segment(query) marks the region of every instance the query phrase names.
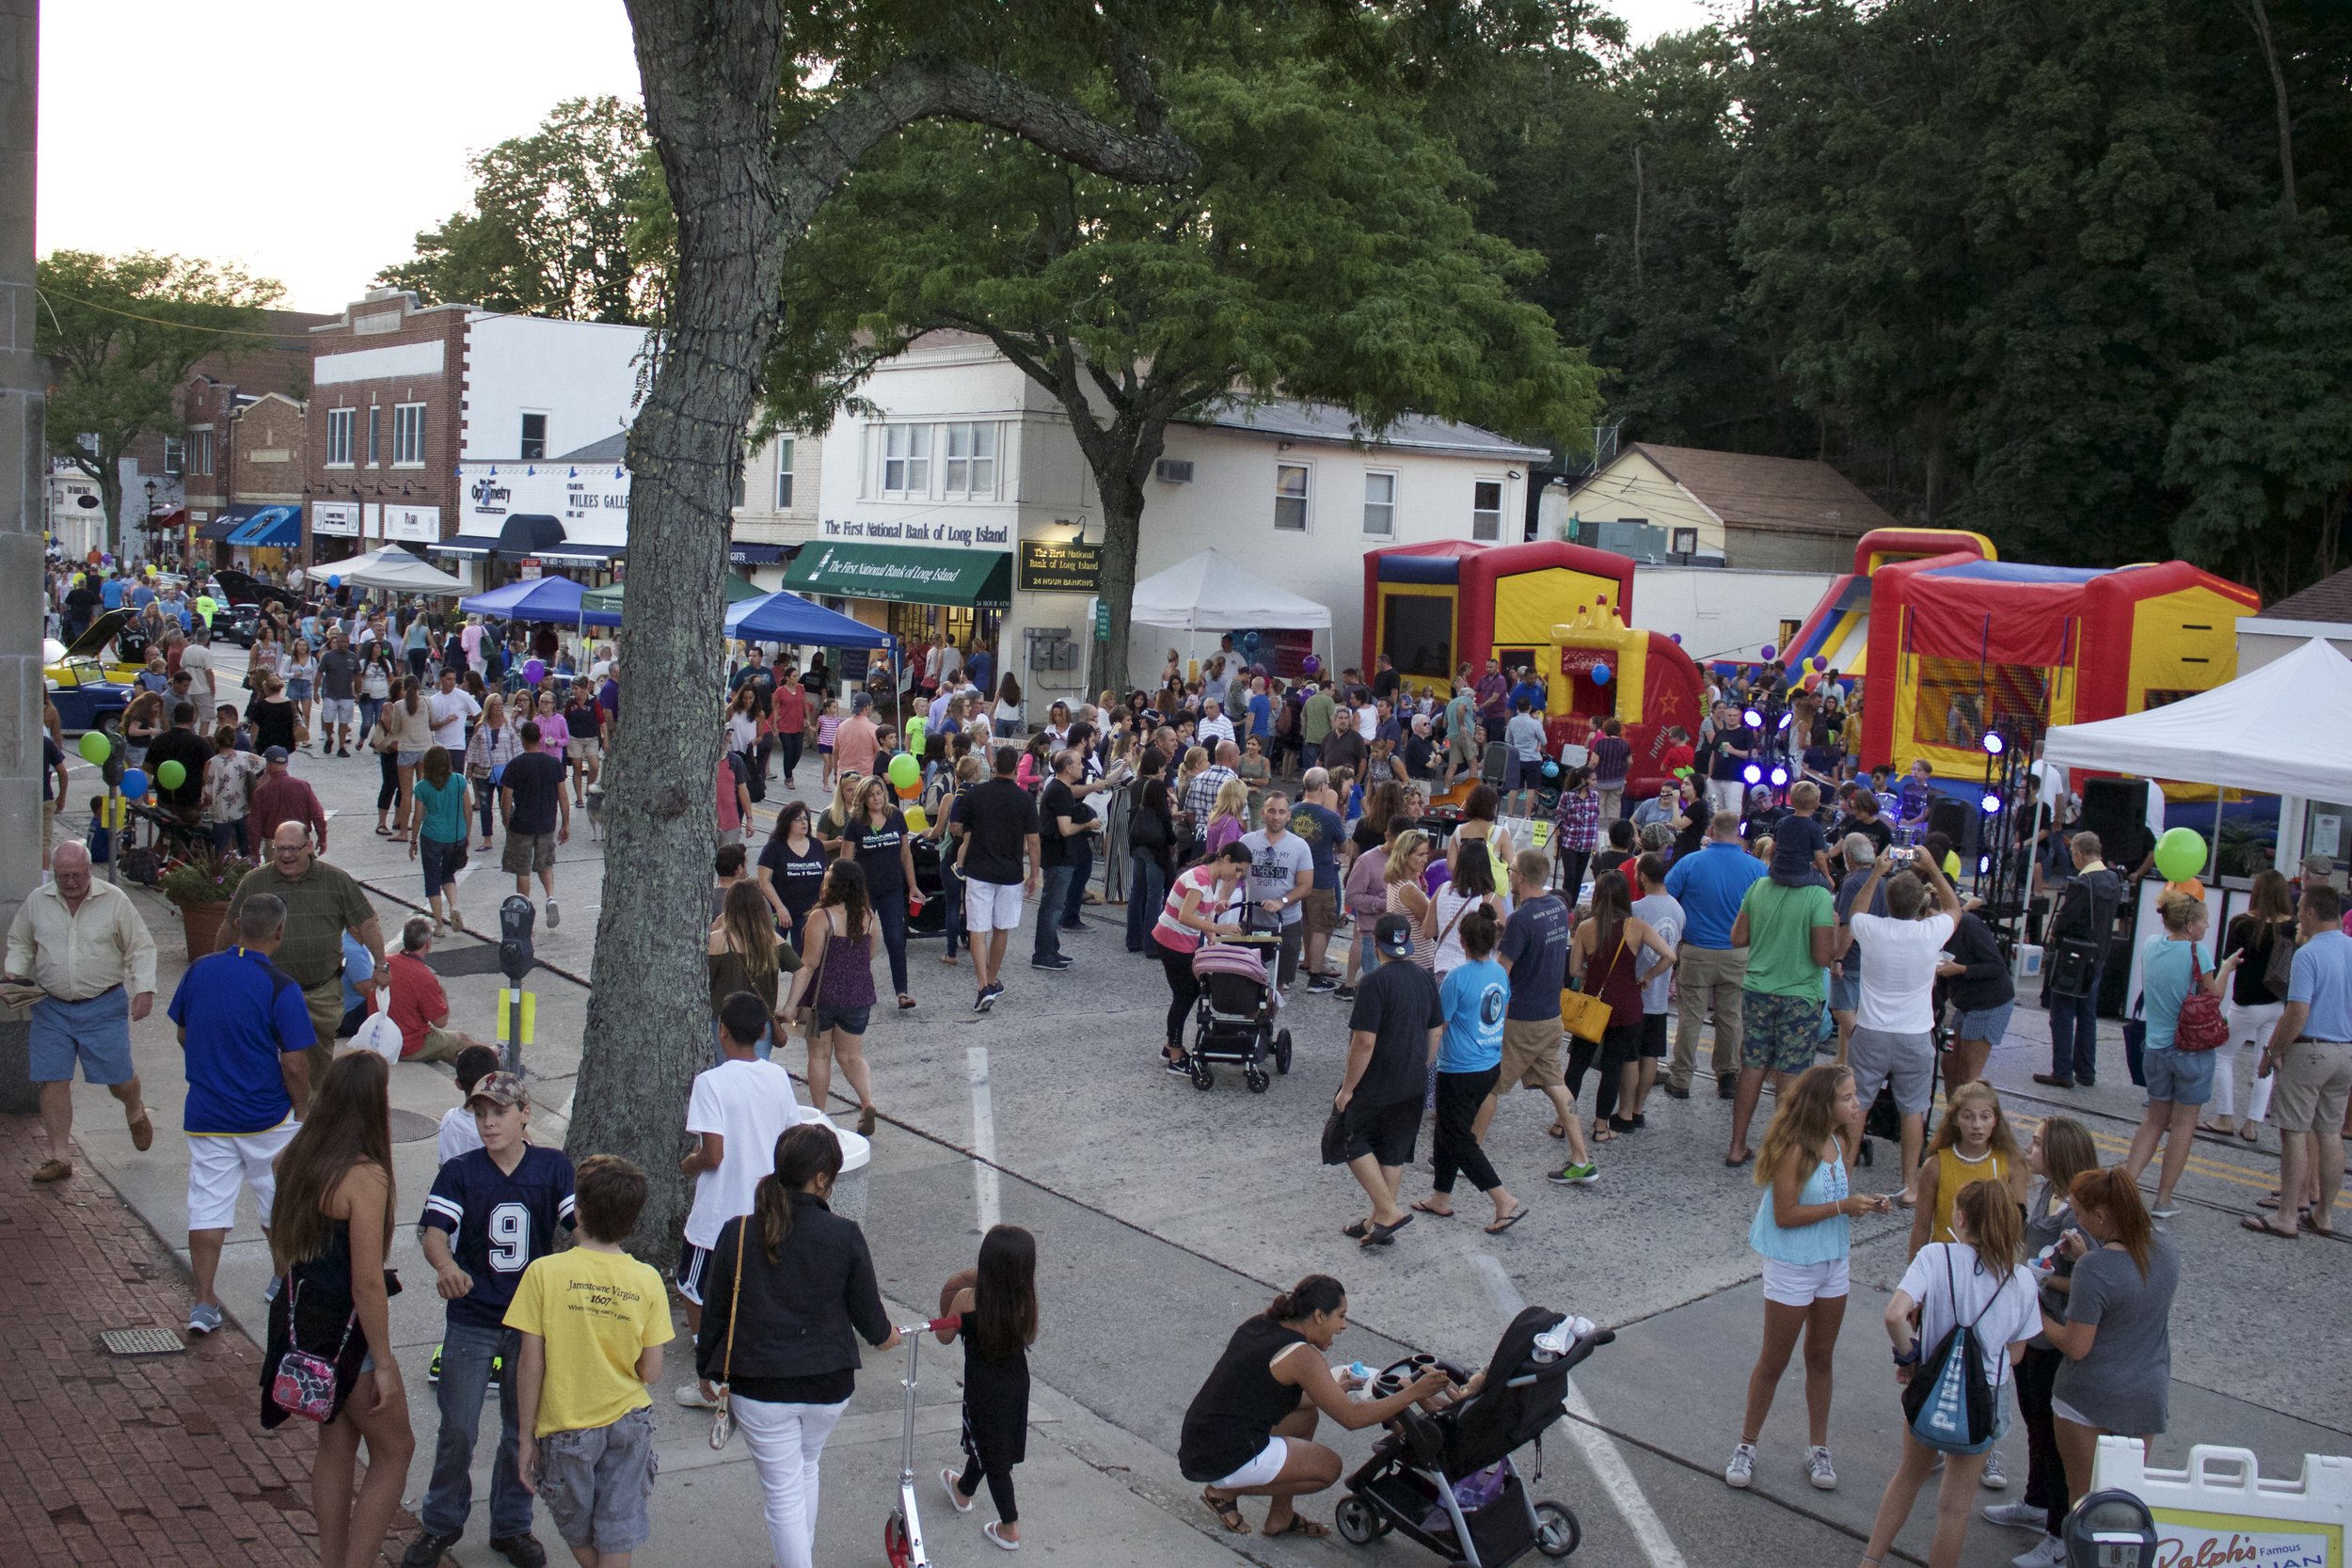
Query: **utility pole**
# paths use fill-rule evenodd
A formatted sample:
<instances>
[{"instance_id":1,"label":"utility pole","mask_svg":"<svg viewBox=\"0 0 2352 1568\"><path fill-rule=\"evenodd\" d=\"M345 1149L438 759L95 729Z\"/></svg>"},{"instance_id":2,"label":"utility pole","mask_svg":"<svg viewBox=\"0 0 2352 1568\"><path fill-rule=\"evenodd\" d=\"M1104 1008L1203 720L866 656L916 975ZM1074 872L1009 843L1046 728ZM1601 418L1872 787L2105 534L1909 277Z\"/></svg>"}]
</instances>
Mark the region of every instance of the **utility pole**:
<instances>
[{"instance_id":1,"label":"utility pole","mask_svg":"<svg viewBox=\"0 0 2352 1568\"><path fill-rule=\"evenodd\" d=\"M45 693L41 666L46 380L35 350L35 219L39 0L0 0L0 924L9 920L38 882ZM38 1094L29 1081L28 1023L0 1021L0 1113L25 1114L38 1110Z\"/></svg>"}]
</instances>

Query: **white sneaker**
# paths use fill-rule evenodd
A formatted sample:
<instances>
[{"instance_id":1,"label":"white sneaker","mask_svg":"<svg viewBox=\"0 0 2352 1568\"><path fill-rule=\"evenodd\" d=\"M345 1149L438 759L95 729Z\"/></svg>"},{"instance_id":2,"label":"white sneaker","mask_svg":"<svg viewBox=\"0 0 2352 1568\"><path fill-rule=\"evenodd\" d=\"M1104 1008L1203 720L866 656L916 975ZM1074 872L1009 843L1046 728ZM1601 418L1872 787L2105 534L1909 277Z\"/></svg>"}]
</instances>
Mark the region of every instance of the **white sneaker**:
<instances>
[{"instance_id":1,"label":"white sneaker","mask_svg":"<svg viewBox=\"0 0 2352 1568\"><path fill-rule=\"evenodd\" d=\"M1815 1445L1807 1449L1804 1463L1810 1483L1817 1489L1827 1491L1836 1489L1837 1480L1829 1448Z\"/></svg>"},{"instance_id":2,"label":"white sneaker","mask_svg":"<svg viewBox=\"0 0 2352 1568\"><path fill-rule=\"evenodd\" d=\"M215 1333L222 1328L225 1315L218 1306L208 1303L197 1303L192 1307L187 1323L188 1333L199 1335Z\"/></svg>"},{"instance_id":3,"label":"white sneaker","mask_svg":"<svg viewBox=\"0 0 2352 1568\"><path fill-rule=\"evenodd\" d=\"M2059 1538L2044 1535L2041 1542L2026 1552L2011 1560L2012 1568L2065 1568L2069 1560L2068 1549Z\"/></svg>"},{"instance_id":4,"label":"white sneaker","mask_svg":"<svg viewBox=\"0 0 2352 1568\"><path fill-rule=\"evenodd\" d=\"M2046 1509L2019 1500L1987 1505L1980 1510L1980 1516L1993 1524L2044 1531L2046 1528Z\"/></svg>"},{"instance_id":5,"label":"white sneaker","mask_svg":"<svg viewBox=\"0 0 2352 1568\"><path fill-rule=\"evenodd\" d=\"M711 1410L717 1408L717 1401L703 1395L699 1383L691 1382L676 1388L675 1397L677 1404L685 1408Z\"/></svg>"},{"instance_id":6,"label":"white sneaker","mask_svg":"<svg viewBox=\"0 0 2352 1568\"><path fill-rule=\"evenodd\" d=\"M561 921L560 908L557 901L553 896L549 896L546 903L547 924L548 928L552 930L560 927Z\"/></svg>"},{"instance_id":7,"label":"white sneaker","mask_svg":"<svg viewBox=\"0 0 2352 1568\"><path fill-rule=\"evenodd\" d=\"M1997 1449L1987 1449L1979 1484L1984 1488L1995 1491L2004 1491L2008 1488L2009 1481L2001 1465Z\"/></svg>"},{"instance_id":8,"label":"white sneaker","mask_svg":"<svg viewBox=\"0 0 2352 1568\"><path fill-rule=\"evenodd\" d=\"M1737 1446L1724 1474L1726 1484L1736 1489L1747 1489L1751 1486L1757 1455L1755 1445L1743 1442Z\"/></svg>"}]
</instances>

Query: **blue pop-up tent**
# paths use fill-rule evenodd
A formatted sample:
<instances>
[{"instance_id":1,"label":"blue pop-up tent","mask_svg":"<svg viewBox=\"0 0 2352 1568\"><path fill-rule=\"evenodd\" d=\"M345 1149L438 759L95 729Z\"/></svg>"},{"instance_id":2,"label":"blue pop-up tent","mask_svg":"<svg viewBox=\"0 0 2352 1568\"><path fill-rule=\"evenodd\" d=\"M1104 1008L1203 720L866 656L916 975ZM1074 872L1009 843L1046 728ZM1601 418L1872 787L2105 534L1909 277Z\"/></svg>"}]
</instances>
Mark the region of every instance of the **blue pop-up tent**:
<instances>
[{"instance_id":1,"label":"blue pop-up tent","mask_svg":"<svg viewBox=\"0 0 2352 1568\"><path fill-rule=\"evenodd\" d=\"M883 648L895 645L896 639L887 632L846 616L785 590L730 606L725 622L727 636L749 642L775 642L817 646Z\"/></svg>"},{"instance_id":2,"label":"blue pop-up tent","mask_svg":"<svg viewBox=\"0 0 2352 1568\"><path fill-rule=\"evenodd\" d=\"M462 611L522 622L618 626L621 618L615 613L582 609L585 589L578 582L559 576L522 580L460 601Z\"/></svg>"}]
</instances>

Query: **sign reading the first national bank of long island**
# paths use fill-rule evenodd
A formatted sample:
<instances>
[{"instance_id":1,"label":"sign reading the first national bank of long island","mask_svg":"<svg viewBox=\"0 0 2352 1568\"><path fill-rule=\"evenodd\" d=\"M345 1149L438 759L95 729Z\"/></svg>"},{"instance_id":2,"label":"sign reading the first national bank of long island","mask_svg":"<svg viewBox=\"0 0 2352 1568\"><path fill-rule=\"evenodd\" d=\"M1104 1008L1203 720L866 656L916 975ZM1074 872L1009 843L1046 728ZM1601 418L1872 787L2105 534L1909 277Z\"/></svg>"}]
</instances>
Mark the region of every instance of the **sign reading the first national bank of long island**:
<instances>
[{"instance_id":1,"label":"sign reading the first national bank of long island","mask_svg":"<svg viewBox=\"0 0 2352 1568\"><path fill-rule=\"evenodd\" d=\"M1097 545L1025 540L1020 544L1018 559L1019 586L1023 591L1085 594L1099 594L1103 568L1104 546Z\"/></svg>"}]
</instances>

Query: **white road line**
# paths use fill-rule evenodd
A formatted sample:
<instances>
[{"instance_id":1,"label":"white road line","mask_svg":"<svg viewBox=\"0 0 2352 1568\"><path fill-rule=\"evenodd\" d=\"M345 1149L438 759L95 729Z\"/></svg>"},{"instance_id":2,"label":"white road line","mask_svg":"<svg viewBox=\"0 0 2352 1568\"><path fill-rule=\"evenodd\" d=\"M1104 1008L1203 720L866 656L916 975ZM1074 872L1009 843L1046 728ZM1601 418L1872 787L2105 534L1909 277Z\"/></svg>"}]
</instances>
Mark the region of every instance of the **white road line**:
<instances>
[{"instance_id":1,"label":"white road line","mask_svg":"<svg viewBox=\"0 0 2352 1568\"><path fill-rule=\"evenodd\" d=\"M984 1046L970 1046L966 1053L972 1102L975 1197L977 1225L983 1235L999 1222L998 1172L993 1163L996 1158L988 1051Z\"/></svg>"},{"instance_id":2,"label":"white road line","mask_svg":"<svg viewBox=\"0 0 2352 1568\"><path fill-rule=\"evenodd\" d=\"M1556 1425L1576 1444L1614 1507L1631 1529L1650 1568L1687 1568L1687 1563L1612 1438L1597 1425L1597 1415L1571 1377L1566 1382L1565 1406L1575 1419L1563 1419ZM1498 1257L1482 1251L1473 1258L1499 1315L1507 1323L1526 1304Z\"/></svg>"}]
</instances>

